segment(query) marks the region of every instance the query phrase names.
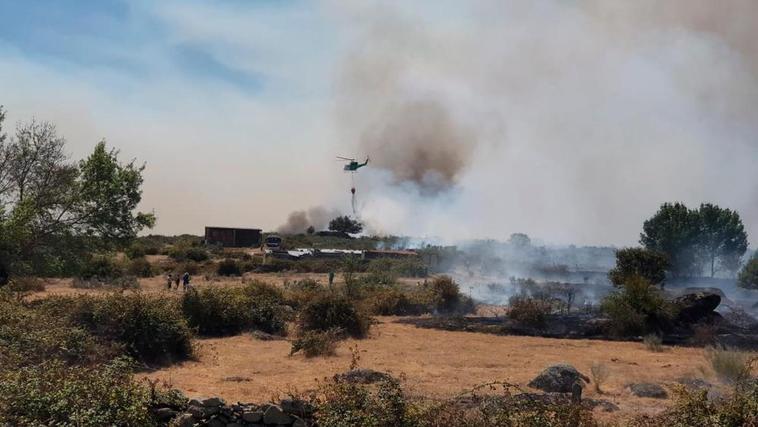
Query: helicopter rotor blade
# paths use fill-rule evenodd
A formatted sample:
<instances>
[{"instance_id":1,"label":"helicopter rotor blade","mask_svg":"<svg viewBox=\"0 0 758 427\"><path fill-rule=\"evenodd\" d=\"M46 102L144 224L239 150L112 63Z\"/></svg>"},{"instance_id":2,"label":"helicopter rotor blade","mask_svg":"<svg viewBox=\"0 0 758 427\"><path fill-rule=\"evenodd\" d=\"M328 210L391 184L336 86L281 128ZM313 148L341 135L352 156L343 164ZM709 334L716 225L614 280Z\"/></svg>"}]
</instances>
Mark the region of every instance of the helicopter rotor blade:
<instances>
[{"instance_id":1,"label":"helicopter rotor blade","mask_svg":"<svg viewBox=\"0 0 758 427\"><path fill-rule=\"evenodd\" d=\"M335 156L338 158L336 159L339 159L347 161L353 161L356 159L352 158L348 158L339 156Z\"/></svg>"}]
</instances>

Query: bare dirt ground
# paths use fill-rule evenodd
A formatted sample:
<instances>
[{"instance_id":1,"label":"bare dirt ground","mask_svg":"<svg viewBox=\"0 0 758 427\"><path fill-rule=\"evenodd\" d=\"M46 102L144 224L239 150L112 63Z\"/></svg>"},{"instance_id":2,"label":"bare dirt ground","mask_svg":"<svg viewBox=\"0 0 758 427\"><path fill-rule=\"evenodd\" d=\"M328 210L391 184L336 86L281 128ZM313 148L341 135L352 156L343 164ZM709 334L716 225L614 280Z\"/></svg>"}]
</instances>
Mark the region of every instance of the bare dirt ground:
<instances>
[{"instance_id":1,"label":"bare dirt ground","mask_svg":"<svg viewBox=\"0 0 758 427\"><path fill-rule=\"evenodd\" d=\"M248 334L224 338L199 339L198 359L142 374L146 378L167 381L190 396L220 396L228 401L261 402L294 391L303 391L315 388L318 382L348 369L351 358L350 347L358 346L360 357L360 366L404 376L404 387L412 394L445 398L479 384L499 380L515 383L528 390L526 384L548 365L564 362L571 364L589 377L592 363L604 363L611 373L603 388L604 394L598 395L590 384L584 396L611 400L622 409L615 414L599 414L602 419L624 419L638 414L659 412L670 404L670 400L638 398L629 393L626 384L638 382L655 382L669 387L682 378L702 378L706 371L702 348L668 347L661 353L651 352L641 343L592 340L571 340L513 336L499 336L476 333L420 329L408 324L397 323L398 317L379 317L369 339L340 342L336 356L307 359L300 355L289 357L290 344L287 340L261 341ZM326 284L326 275L277 273L248 275L243 280L256 279L280 285L285 282L309 277ZM73 289L70 280L53 280L48 282L45 291L34 296L102 292L97 290ZM241 278L210 278L194 276L193 286L235 286L244 282ZM163 277L139 280L143 292L167 292ZM479 313L500 314L496 306L485 306ZM177 296L181 291L172 290Z\"/></svg>"}]
</instances>

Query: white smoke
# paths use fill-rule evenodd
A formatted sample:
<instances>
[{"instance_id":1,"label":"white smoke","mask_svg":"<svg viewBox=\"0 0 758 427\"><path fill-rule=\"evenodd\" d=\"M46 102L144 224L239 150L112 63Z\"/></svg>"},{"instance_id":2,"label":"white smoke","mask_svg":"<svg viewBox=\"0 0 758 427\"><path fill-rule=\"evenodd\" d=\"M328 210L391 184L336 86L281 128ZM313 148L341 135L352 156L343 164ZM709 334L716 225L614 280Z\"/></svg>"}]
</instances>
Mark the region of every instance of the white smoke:
<instances>
[{"instance_id":1,"label":"white smoke","mask_svg":"<svg viewBox=\"0 0 758 427\"><path fill-rule=\"evenodd\" d=\"M758 26L753 25L758 13L758 3L747 1L714 2L677 0L660 4L651 0L621 3L600 1L491 1L426 3L388 2L339 8L356 39L337 79L337 120L348 151L371 156L373 162L356 176L362 218L375 230L418 236L445 236L450 239L480 237L504 238L512 232L522 231L550 242L588 244L635 244L643 221L663 202L679 200L695 205L706 200L739 211L753 240L758 233L758 91Z\"/></svg>"}]
</instances>

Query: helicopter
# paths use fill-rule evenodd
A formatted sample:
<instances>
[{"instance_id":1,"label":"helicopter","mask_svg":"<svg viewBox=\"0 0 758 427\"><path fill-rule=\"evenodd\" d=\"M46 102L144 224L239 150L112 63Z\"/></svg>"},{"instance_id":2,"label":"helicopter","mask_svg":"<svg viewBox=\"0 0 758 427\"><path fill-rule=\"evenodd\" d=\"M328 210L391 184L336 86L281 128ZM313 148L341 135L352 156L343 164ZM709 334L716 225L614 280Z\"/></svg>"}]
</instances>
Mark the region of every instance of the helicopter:
<instances>
[{"instance_id":1,"label":"helicopter","mask_svg":"<svg viewBox=\"0 0 758 427\"><path fill-rule=\"evenodd\" d=\"M352 184L350 191L351 193L351 203L354 216L357 215L356 202L355 174L360 168L366 166L369 162L369 157L367 157L364 163L359 163L353 158L349 158L345 157L337 156L337 159L342 161L349 162L344 165L343 170L346 172L350 172Z\"/></svg>"},{"instance_id":2,"label":"helicopter","mask_svg":"<svg viewBox=\"0 0 758 427\"><path fill-rule=\"evenodd\" d=\"M349 158L338 156L337 155L337 159L349 162L350 163L345 164L343 170L347 172L355 172L360 168L366 166L369 162L369 157L367 157L365 162L361 163L357 162L354 158Z\"/></svg>"}]
</instances>

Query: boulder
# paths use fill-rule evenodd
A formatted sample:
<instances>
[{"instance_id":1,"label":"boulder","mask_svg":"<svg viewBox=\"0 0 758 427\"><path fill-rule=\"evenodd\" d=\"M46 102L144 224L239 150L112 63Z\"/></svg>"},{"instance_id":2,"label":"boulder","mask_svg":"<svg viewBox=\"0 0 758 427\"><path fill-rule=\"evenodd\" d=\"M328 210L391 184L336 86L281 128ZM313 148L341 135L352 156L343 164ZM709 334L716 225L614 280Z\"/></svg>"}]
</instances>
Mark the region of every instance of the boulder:
<instances>
[{"instance_id":1,"label":"boulder","mask_svg":"<svg viewBox=\"0 0 758 427\"><path fill-rule=\"evenodd\" d=\"M202 406L207 407L215 407L224 405L225 403L223 399L216 397L213 397L209 398L205 398L200 400Z\"/></svg>"},{"instance_id":2,"label":"boulder","mask_svg":"<svg viewBox=\"0 0 758 427\"><path fill-rule=\"evenodd\" d=\"M164 407L162 408L158 408L153 411L154 416L160 421L167 421L172 419L179 413L171 408Z\"/></svg>"},{"instance_id":3,"label":"boulder","mask_svg":"<svg viewBox=\"0 0 758 427\"><path fill-rule=\"evenodd\" d=\"M242 418L245 422L252 423L256 423L260 422L263 418L263 412L257 411L247 411L242 413Z\"/></svg>"},{"instance_id":4,"label":"boulder","mask_svg":"<svg viewBox=\"0 0 758 427\"><path fill-rule=\"evenodd\" d=\"M673 299L673 304L678 308L678 314L676 320L680 323L688 323L686 324L696 323L701 320L707 319L721 303L721 296L712 292L696 292L692 293L688 293Z\"/></svg>"},{"instance_id":5,"label":"boulder","mask_svg":"<svg viewBox=\"0 0 758 427\"><path fill-rule=\"evenodd\" d=\"M292 418L287 414L283 412L281 408L275 405L271 405L265 410L263 417L263 422L266 424L283 424L287 425L292 423Z\"/></svg>"},{"instance_id":6,"label":"boulder","mask_svg":"<svg viewBox=\"0 0 758 427\"><path fill-rule=\"evenodd\" d=\"M566 364L559 364L548 367L544 370L528 384L530 387L542 390L546 392L571 393L574 388L574 384L581 384L581 382L590 382L589 378L577 371L573 366Z\"/></svg>"},{"instance_id":7,"label":"boulder","mask_svg":"<svg viewBox=\"0 0 758 427\"><path fill-rule=\"evenodd\" d=\"M668 397L667 393L663 387L657 384L651 383L639 383L635 384L631 384L629 387L632 393L633 394L638 397L654 398L659 399L664 399Z\"/></svg>"},{"instance_id":8,"label":"boulder","mask_svg":"<svg viewBox=\"0 0 758 427\"><path fill-rule=\"evenodd\" d=\"M172 424L178 427L193 427L196 422L196 420L191 413L184 413L175 418Z\"/></svg>"},{"instance_id":9,"label":"boulder","mask_svg":"<svg viewBox=\"0 0 758 427\"><path fill-rule=\"evenodd\" d=\"M313 415L315 409L312 405L305 401L300 399L283 399L280 403L281 410L288 414L300 416L305 417L309 417Z\"/></svg>"},{"instance_id":10,"label":"boulder","mask_svg":"<svg viewBox=\"0 0 758 427\"><path fill-rule=\"evenodd\" d=\"M198 406L192 405L187 408L187 412L191 414L194 418L200 419L204 418L206 415L205 408Z\"/></svg>"}]
</instances>

